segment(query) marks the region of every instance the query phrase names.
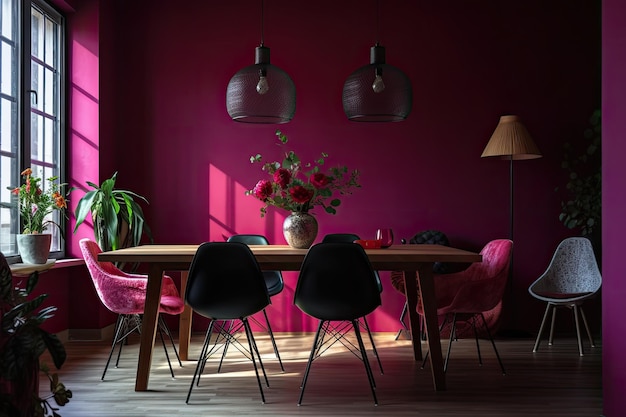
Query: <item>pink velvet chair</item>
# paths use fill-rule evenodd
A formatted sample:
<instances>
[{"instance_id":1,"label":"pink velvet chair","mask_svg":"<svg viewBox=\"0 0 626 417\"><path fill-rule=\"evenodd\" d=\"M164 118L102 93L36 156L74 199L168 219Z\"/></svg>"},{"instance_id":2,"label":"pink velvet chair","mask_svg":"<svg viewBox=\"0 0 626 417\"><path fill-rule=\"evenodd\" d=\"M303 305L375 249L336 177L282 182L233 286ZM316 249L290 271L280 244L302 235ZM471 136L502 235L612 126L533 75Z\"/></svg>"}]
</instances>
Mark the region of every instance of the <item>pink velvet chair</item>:
<instances>
[{"instance_id":1,"label":"pink velvet chair","mask_svg":"<svg viewBox=\"0 0 626 417\"><path fill-rule=\"evenodd\" d=\"M98 262L97 257L102 251L97 243L89 239L82 239L79 245L97 293L104 306L112 312L118 314L111 350L101 378L103 381L115 347L119 343L119 349L116 364L118 366L123 343L130 334L141 330L141 315L143 314L147 287L147 275L125 273L110 262ZM184 311L184 303L171 277L164 275L163 277L159 313L177 315ZM180 366L182 365L170 331L163 318L159 315L158 330L165 352L172 378L174 375L163 336L163 332L169 337Z\"/></svg>"},{"instance_id":2,"label":"pink velvet chair","mask_svg":"<svg viewBox=\"0 0 626 417\"><path fill-rule=\"evenodd\" d=\"M506 373L499 355L488 324L485 318L485 312L491 311L501 304L508 278L513 242L507 239L498 239L488 242L481 251L483 262L471 264L466 270L460 272L436 277L434 282L437 302L437 315L444 318L443 325L451 320L450 337L444 368L444 372L447 367L453 340L456 334L457 321L466 322L474 331L478 353L479 362L482 366L482 361L478 339L477 323L482 327L492 344L503 374ZM423 315L422 304L418 303L418 314Z\"/></svg>"}]
</instances>

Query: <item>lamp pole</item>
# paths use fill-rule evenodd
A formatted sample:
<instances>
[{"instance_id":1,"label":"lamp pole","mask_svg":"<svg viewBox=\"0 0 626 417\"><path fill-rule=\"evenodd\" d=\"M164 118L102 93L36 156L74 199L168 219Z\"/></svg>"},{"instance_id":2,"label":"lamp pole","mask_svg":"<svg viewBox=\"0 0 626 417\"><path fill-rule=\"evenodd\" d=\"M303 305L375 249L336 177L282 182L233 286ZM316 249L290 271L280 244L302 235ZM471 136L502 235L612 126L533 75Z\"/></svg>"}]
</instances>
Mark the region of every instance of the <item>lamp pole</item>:
<instances>
[{"instance_id":1,"label":"lamp pole","mask_svg":"<svg viewBox=\"0 0 626 417\"><path fill-rule=\"evenodd\" d=\"M514 254L515 250L514 231L514 160L534 159L542 156L529 133L518 116L510 115L500 116L500 120L481 156L482 157L491 157L495 156L509 160L510 193L509 224L509 239L514 242L514 248L511 253L508 278L509 292L509 300L511 324L512 330L501 332L514 337L519 337L524 336L524 332L517 330L516 312L514 299L513 276Z\"/></svg>"}]
</instances>

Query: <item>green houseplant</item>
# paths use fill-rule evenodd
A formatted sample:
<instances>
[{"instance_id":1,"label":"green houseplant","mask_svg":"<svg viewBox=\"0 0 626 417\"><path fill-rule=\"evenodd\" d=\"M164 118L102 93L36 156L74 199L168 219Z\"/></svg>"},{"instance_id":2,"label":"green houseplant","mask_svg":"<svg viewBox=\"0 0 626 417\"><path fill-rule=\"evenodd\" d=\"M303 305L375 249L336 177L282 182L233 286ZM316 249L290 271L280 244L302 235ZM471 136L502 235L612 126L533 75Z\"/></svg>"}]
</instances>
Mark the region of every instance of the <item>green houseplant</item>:
<instances>
[{"instance_id":1,"label":"green houseplant","mask_svg":"<svg viewBox=\"0 0 626 417\"><path fill-rule=\"evenodd\" d=\"M63 217L68 204L64 194L66 184L59 184L56 176L47 178L45 187L41 178L36 175L30 167L20 173L23 179L21 185L9 188L14 199L10 204L3 204L2 207L17 208L20 214L21 226L21 233L16 236L18 251L24 263L41 264L47 262L52 238L51 234L44 233L50 225L57 226L63 237L63 228L54 220L53 211L59 211Z\"/></svg>"},{"instance_id":2,"label":"green houseplant","mask_svg":"<svg viewBox=\"0 0 626 417\"><path fill-rule=\"evenodd\" d=\"M51 306L40 308L48 294L42 294L29 299L38 282L38 273L34 272L27 279L24 287L14 286L12 274L4 256L0 253L0 309L1 315L0 342L0 415L11 417L33 417L49 416L58 417L57 410L51 403L52 398L60 407L66 405L72 397L72 392L61 383L56 373L51 373L45 363L40 363L40 358L47 350L56 368L60 369L66 358L65 348L57 336L42 329L41 325L56 312L56 307ZM41 371L49 378L51 394L43 398L39 396L39 375Z\"/></svg>"},{"instance_id":3,"label":"green houseplant","mask_svg":"<svg viewBox=\"0 0 626 417\"><path fill-rule=\"evenodd\" d=\"M565 188L569 197L561 203L561 212L559 218L562 223L569 229L579 230L582 235L588 237L596 237L600 230L601 212L601 110L596 110L590 118L590 127L585 130L584 135L586 142L583 151L580 151L581 146L574 146L568 142L564 144L565 152L562 166L568 173L568 180Z\"/></svg>"},{"instance_id":4,"label":"green houseplant","mask_svg":"<svg viewBox=\"0 0 626 417\"><path fill-rule=\"evenodd\" d=\"M143 211L137 200L140 200L148 204L147 200L142 196L128 190L114 189L117 176L116 171L111 178L104 180L100 186L91 182L86 182L93 190L88 191L79 201L75 211L76 223L74 233L85 220L89 212L92 216L95 239L103 251L115 250L121 248L139 245L144 234L153 242L151 231L146 223Z\"/></svg>"}]
</instances>

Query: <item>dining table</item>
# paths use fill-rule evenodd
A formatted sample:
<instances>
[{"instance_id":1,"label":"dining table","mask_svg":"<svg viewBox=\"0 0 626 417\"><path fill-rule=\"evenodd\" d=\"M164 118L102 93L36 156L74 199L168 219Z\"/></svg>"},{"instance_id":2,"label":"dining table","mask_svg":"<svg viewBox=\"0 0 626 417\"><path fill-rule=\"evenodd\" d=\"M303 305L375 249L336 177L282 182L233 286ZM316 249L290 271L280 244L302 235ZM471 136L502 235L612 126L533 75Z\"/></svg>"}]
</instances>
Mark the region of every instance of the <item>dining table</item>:
<instances>
[{"instance_id":1,"label":"dining table","mask_svg":"<svg viewBox=\"0 0 626 417\"><path fill-rule=\"evenodd\" d=\"M481 254L452 247L439 245L421 244L417 245L393 245L387 248L366 248L365 251L374 270L383 271L403 271L414 361L422 360L422 355L419 318L417 311L418 293L423 307L426 342L428 346L433 384L436 391L446 390L446 385L437 313L433 272L434 262L459 263L481 262ZM181 271L181 295L184 297L188 271L199 244L150 244L104 252L98 255L98 261L136 263L146 264L148 274L147 290L142 325L138 363L135 385L135 391L146 391L148 387L153 348L156 335L163 273L167 271ZM287 245L249 245L261 269L266 270L299 271L308 250L293 248ZM179 354L182 360L187 360L191 335L192 309L188 305L180 316L179 335Z\"/></svg>"}]
</instances>

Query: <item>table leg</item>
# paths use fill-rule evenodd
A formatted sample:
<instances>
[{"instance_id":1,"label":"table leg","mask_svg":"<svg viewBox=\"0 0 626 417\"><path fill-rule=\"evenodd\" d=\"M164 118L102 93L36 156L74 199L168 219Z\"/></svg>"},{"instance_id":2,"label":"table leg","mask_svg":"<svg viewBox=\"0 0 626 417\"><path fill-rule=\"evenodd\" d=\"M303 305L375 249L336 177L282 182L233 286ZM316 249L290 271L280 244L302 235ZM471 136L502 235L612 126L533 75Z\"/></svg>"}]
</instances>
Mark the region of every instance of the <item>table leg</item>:
<instances>
[{"instance_id":1,"label":"table leg","mask_svg":"<svg viewBox=\"0 0 626 417\"><path fill-rule=\"evenodd\" d=\"M136 378L135 391L147 391L154 341L156 336L158 313L160 302L163 271L159 265L151 264L149 271L149 276L147 286L146 298L142 323L138 366Z\"/></svg>"},{"instance_id":2,"label":"table leg","mask_svg":"<svg viewBox=\"0 0 626 417\"><path fill-rule=\"evenodd\" d=\"M417 361L421 361L422 357L419 322L419 315L416 310L417 306L417 298L416 271L404 271L405 289L405 294L408 307L409 326L414 354L414 359Z\"/></svg>"},{"instance_id":3,"label":"table leg","mask_svg":"<svg viewBox=\"0 0 626 417\"><path fill-rule=\"evenodd\" d=\"M446 390L446 385L439 329L437 313L437 307L432 268L432 264L428 264L419 269L418 273L420 297L423 306L424 314L424 321L430 355L429 356L434 386L436 391L441 391Z\"/></svg>"},{"instance_id":4,"label":"table leg","mask_svg":"<svg viewBox=\"0 0 626 417\"><path fill-rule=\"evenodd\" d=\"M192 308L185 303L185 310L180 314L179 321L179 355L182 360L188 360L188 355L190 343L192 323ZM184 301L185 297L185 293L188 276L188 271L181 271L181 295Z\"/></svg>"}]
</instances>

